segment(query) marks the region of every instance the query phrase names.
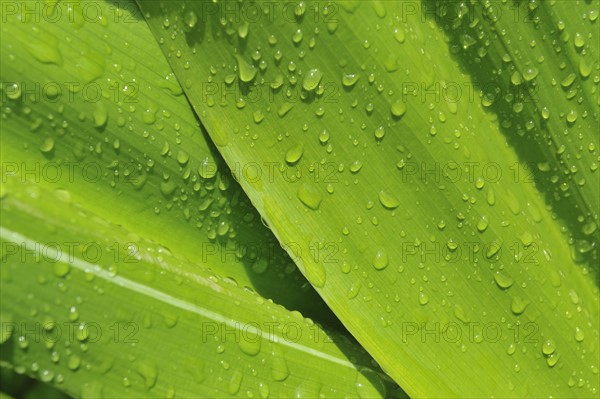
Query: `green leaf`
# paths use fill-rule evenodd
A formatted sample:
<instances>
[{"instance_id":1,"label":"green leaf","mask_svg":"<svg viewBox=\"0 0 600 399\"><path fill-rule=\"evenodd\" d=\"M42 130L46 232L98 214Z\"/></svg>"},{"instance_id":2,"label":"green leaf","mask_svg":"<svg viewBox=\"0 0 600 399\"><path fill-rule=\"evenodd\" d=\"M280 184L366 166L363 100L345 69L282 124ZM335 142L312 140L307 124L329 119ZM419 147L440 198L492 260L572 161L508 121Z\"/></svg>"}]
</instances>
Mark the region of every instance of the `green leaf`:
<instances>
[{"instance_id":1,"label":"green leaf","mask_svg":"<svg viewBox=\"0 0 600 399\"><path fill-rule=\"evenodd\" d=\"M596 2L518 2L501 6L490 3L473 1L450 9L437 1L428 1L425 6L438 12L428 14L440 24L451 38L450 45L458 61L471 75L482 96L482 104L492 110L498 117L502 131L521 158L527 161L529 176L522 176L535 183L545 195L546 201L569 228L575 242L572 255L576 261L586 261L597 271L599 262L597 245L599 241L598 214L600 207L600 180L598 176L598 149L600 145L598 131L598 110L600 103L598 92L598 75L597 16L600 4Z\"/></svg>"},{"instance_id":2,"label":"green leaf","mask_svg":"<svg viewBox=\"0 0 600 399\"><path fill-rule=\"evenodd\" d=\"M240 394L263 398L324 395L337 397L354 396L359 392L366 392L368 397L396 396L395 388L364 362L370 359L362 349L341 335L328 333L311 321L236 285L230 280L178 257L160 246L77 205L65 190L47 190L39 185L8 178L8 187L0 203L3 219L0 234L3 261L0 278L2 292L1 315L13 321L2 323L3 338L0 366L13 368L19 374L26 373L75 397L89 398L110 397L224 397ZM127 252L120 246L126 242L130 243Z\"/></svg>"},{"instance_id":3,"label":"green leaf","mask_svg":"<svg viewBox=\"0 0 600 399\"><path fill-rule=\"evenodd\" d=\"M172 66L206 129L229 165L260 165L263 180L237 173L242 186L281 242L297 242L302 254L295 262L347 328L409 395L419 397L525 397L529 396L584 397L598 395L598 288L587 265L577 265L570 254L577 249L564 232L574 224L555 217L539 188L521 177L531 159L503 131L502 118L485 110L487 100L466 93L476 82L460 70L468 62L448 46L449 37L412 2L304 2L298 3L182 2L138 2ZM569 189L580 208L568 218L586 214L597 202L594 180L582 191L574 185ZM545 53L553 52L540 30L528 32ZM508 26L503 32L507 45L521 38ZM575 19L576 8L565 7L565 18ZM571 138L566 140L573 147L588 142ZM543 150L552 166L561 162ZM597 177L597 171L582 171L582 176ZM578 130L590 138L585 122ZM587 154L580 167L591 167ZM458 86L462 94L449 97ZM483 69L481 74L493 74L493 69ZM551 100L552 91L540 97Z\"/></svg>"},{"instance_id":4,"label":"green leaf","mask_svg":"<svg viewBox=\"0 0 600 399\"><path fill-rule=\"evenodd\" d=\"M1 367L30 375L77 397L228 396L235 390L244 395L280 397L312 394L377 397L402 395L387 376L378 377L378 368L356 342L339 333L327 333L308 316L336 328L337 321L274 238L199 127L191 109L144 21L136 18L134 3L94 3L85 10L97 9L101 18L91 19L80 3L29 2L3 9L2 40L2 111L1 252L0 285ZM59 11L65 18L49 19Z\"/></svg>"},{"instance_id":5,"label":"green leaf","mask_svg":"<svg viewBox=\"0 0 600 399\"><path fill-rule=\"evenodd\" d=\"M75 201L101 216L163 246L196 264L205 264L223 277L228 277L291 309L335 326L335 318L306 281L261 219L198 124L177 81L133 2L124 2L114 5L102 2L86 7L79 3L50 5L39 2L29 2L7 10L1 43L3 53L1 78L3 102L2 117L2 175L32 180L42 186L67 190ZM25 6L34 12L26 14Z\"/></svg>"}]
</instances>

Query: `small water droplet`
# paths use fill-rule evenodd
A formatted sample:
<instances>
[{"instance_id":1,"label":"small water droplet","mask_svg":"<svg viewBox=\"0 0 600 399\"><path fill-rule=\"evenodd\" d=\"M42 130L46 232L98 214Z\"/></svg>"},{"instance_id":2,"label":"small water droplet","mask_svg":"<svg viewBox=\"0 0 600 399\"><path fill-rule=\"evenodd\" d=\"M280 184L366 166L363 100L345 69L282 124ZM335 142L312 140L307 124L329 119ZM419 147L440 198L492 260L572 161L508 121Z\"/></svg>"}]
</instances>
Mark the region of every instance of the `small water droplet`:
<instances>
[{"instance_id":1,"label":"small water droplet","mask_svg":"<svg viewBox=\"0 0 600 399\"><path fill-rule=\"evenodd\" d=\"M422 305L426 305L429 301L429 296L424 292L420 292L419 295L419 303Z\"/></svg>"}]
</instances>

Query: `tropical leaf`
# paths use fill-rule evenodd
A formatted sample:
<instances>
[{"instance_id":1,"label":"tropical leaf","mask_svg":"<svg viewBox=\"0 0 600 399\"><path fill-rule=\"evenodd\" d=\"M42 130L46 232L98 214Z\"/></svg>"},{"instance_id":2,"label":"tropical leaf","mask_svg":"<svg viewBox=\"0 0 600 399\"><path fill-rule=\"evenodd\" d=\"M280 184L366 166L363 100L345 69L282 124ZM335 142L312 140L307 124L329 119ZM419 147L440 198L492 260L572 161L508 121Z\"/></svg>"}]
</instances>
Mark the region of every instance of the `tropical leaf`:
<instances>
[{"instance_id":1,"label":"tropical leaf","mask_svg":"<svg viewBox=\"0 0 600 399\"><path fill-rule=\"evenodd\" d=\"M498 115L501 129L513 147L528 164L527 170L521 171L521 176L534 182L545 195L546 201L565 225L569 226L573 238L572 255L576 262L587 261L597 272L598 260L597 245L599 241L598 218L600 182L598 175L599 119L597 22L598 2L517 2L500 5L483 2L472 2L448 7L440 2L428 1L425 6L437 11L434 18L451 37L450 48L458 53L457 60L471 75L482 96L482 104Z\"/></svg>"},{"instance_id":2,"label":"tropical leaf","mask_svg":"<svg viewBox=\"0 0 600 399\"><path fill-rule=\"evenodd\" d=\"M273 235L262 223L259 216L198 124L177 81L144 22L137 19L135 2L115 4L100 2L87 7L77 3L56 5L54 14L64 16L56 21L39 16L43 12L52 14L38 2L30 2L28 10L40 9L39 14L27 14L22 7L6 15L7 22L2 25L2 53L7 54L2 63L3 100L2 145L2 175L32 180L43 186L68 190L75 201L101 216L163 246L196 264L205 264L223 277L228 277L291 309L335 326L335 318L299 272ZM92 15L99 15L97 22L89 21L84 11Z\"/></svg>"},{"instance_id":3,"label":"tropical leaf","mask_svg":"<svg viewBox=\"0 0 600 399\"><path fill-rule=\"evenodd\" d=\"M475 78L460 71L468 65L470 52L455 51L449 44L456 33L466 39L472 27L453 27L452 38L416 2L302 2L298 3L178 1L165 3L139 1L143 12L204 126L245 190L281 242L297 242L302 252L296 264L350 331L409 395L419 397L459 397L594 396L598 394L598 286L587 264L576 264L578 246L564 234L572 226L596 221L597 147L579 148L597 137L589 130L597 119L597 102L585 100L581 105L581 123L573 121L567 138L557 138L572 108L549 87L539 84L539 99L554 110L549 131L532 140L532 159L512 137L520 134L505 124L508 116L485 111L490 99L472 90ZM543 137L564 144L569 157L583 157L573 163L587 182L579 185L579 177L561 178L578 209L558 219L545 199L549 192L525 179L522 172L543 153L551 170L565 172L564 160L543 147ZM548 78L550 73L529 74L525 44L533 41L547 56L544 62L554 72L564 60L576 61L572 50L556 58L544 30L521 27L519 21L482 28L487 32L502 27L498 45L513 46L522 58L511 64L527 81ZM576 7L561 6L561 18L578 21L582 11L596 15L598 2L578 3ZM491 75L502 66L495 62L498 50L493 45L478 76ZM596 55L595 18L587 17L585 31L595 32L583 45ZM584 93L596 91L598 68L591 68ZM335 258L309 256L314 249L337 249ZM243 165L259 165L259 177L245 173ZM582 217L576 224L564 219ZM518 34L527 31L527 41ZM492 22L477 20L474 25Z\"/></svg>"},{"instance_id":4,"label":"tropical leaf","mask_svg":"<svg viewBox=\"0 0 600 399\"><path fill-rule=\"evenodd\" d=\"M266 227L203 133L146 24L135 17L135 4L31 2L2 6L2 181L0 185L2 266L0 270L1 366L32 376L77 397L119 396L190 396L223 397L238 393L258 397L322 394L337 396L394 396L402 394L387 376L378 377L377 366L356 342L339 333L330 333L292 309L337 328L337 321L296 268ZM252 342L245 342L242 335L250 334ZM299 334L290 339L289 327ZM98 13L90 20L90 6Z\"/></svg>"},{"instance_id":5,"label":"tropical leaf","mask_svg":"<svg viewBox=\"0 0 600 399\"><path fill-rule=\"evenodd\" d=\"M48 191L38 185L9 178L2 202L3 223L0 232L3 260L0 283L2 290L2 348L0 366L13 368L17 374L27 373L76 397L89 398L112 397L228 397L239 393L263 398L299 396L322 392L328 396L342 397L356 395L357 390L371 397L384 396L387 385L371 367L361 348L339 335L328 335L316 324L220 277L210 271L176 257L159 246L78 206L65 190ZM132 252L120 251L120 245L126 241L136 249Z\"/></svg>"}]
</instances>

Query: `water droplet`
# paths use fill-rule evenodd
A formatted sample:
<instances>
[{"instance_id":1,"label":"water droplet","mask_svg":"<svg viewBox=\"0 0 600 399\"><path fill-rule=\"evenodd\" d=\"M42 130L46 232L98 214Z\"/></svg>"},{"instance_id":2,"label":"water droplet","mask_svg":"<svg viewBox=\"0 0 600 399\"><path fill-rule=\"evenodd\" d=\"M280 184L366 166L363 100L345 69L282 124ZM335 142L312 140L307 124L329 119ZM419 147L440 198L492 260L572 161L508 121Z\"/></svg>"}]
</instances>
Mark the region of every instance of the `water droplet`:
<instances>
[{"instance_id":1,"label":"water droplet","mask_svg":"<svg viewBox=\"0 0 600 399\"><path fill-rule=\"evenodd\" d=\"M577 342L581 342L584 340L585 336L584 332L580 327L576 327L575 332L575 338Z\"/></svg>"},{"instance_id":2,"label":"water droplet","mask_svg":"<svg viewBox=\"0 0 600 399\"><path fill-rule=\"evenodd\" d=\"M265 382L260 382L258 386L259 394L261 398L262 399L268 399L269 397L270 392L268 384L264 383Z\"/></svg>"},{"instance_id":3,"label":"water droplet","mask_svg":"<svg viewBox=\"0 0 600 399\"><path fill-rule=\"evenodd\" d=\"M391 112L394 117L399 119L400 118L404 115L406 111L406 107L405 103L399 100L396 100L391 106Z\"/></svg>"},{"instance_id":4,"label":"water droplet","mask_svg":"<svg viewBox=\"0 0 600 399\"><path fill-rule=\"evenodd\" d=\"M46 30L36 29L32 31L37 34L35 40L27 40L26 45L27 49L34 58L41 63L46 64L62 65L62 56L58 48L58 40L55 35Z\"/></svg>"},{"instance_id":5,"label":"water droplet","mask_svg":"<svg viewBox=\"0 0 600 399\"><path fill-rule=\"evenodd\" d=\"M246 21L245 21L239 25L238 30L238 35L241 39L245 39L248 35L249 31L249 23Z\"/></svg>"},{"instance_id":6,"label":"water droplet","mask_svg":"<svg viewBox=\"0 0 600 399\"><path fill-rule=\"evenodd\" d=\"M293 165L297 163L301 158L304 152L304 148L302 143L299 144L294 146L287 151L285 156L285 160L289 165Z\"/></svg>"},{"instance_id":7,"label":"water droplet","mask_svg":"<svg viewBox=\"0 0 600 399\"><path fill-rule=\"evenodd\" d=\"M40 147L40 151L43 153L47 154L53 151L55 143L54 139L52 137L48 137L44 139L44 141Z\"/></svg>"},{"instance_id":8,"label":"water droplet","mask_svg":"<svg viewBox=\"0 0 600 399\"><path fill-rule=\"evenodd\" d=\"M271 377L276 381L284 381L289 375L289 370L283 352L277 347L273 350L272 354L271 373Z\"/></svg>"},{"instance_id":9,"label":"water droplet","mask_svg":"<svg viewBox=\"0 0 600 399\"><path fill-rule=\"evenodd\" d=\"M397 27L395 28L394 29L394 37L397 42L402 43L405 41L405 32L403 28L401 27Z\"/></svg>"},{"instance_id":10,"label":"water droplet","mask_svg":"<svg viewBox=\"0 0 600 399\"><path fill-rule=\"evenodd\" d=\"M523 76L526 81L530 81L534 79L538 75L539 71L534 67L530 67L523 72Z\"/></svg>"},{"instance_id":11,"label":"water droplet","mask_svg":"<svg viewBox=\"0 0 600 399\"><path fill-rule=\"evenodd\" d=\"M550 339L547 340L542 343L542 353L546 355L549 355L555 352L556 348L556 345L554 341Z\"/></svg>"},{"instance_id":12,"label":"water droplet","mask_svg":"<svg viewBox=\"0 0 600 399\"><path fill-rule=\"evenodd\" d=\"M522 82L522 76L518 71L514 71L512 75L511 76L511 83L514 85L520 85Z\"/></svg>"},{"instance_id":13,"label":"water droplet","mask_svg":"<svg viewBox=\"0 0 600 399\"><path fill-rule=\"evenodd\" d=\"M574 45L578 48L580 48L584 46L585 44L585 40L583 36L578 31L574 36Z\"/></svg>"},{"instance_id":14,"label":"water droplet","mask_svg":"<svg viewBox=\"0 0 600 399\"><path fill-rule=\"evenodd\" d=\"M477 228L480 233L483 233L487 228L489 224L487 218L483 217L477 222Z\"/></svg>"},{"instance_id":15,"label":"water droplet","mask_svg":"<svg viewBox=\"0 0 600 399\"><path fill-rule=\"evenodd\" d=\"M573 290L570 290L569 292L569 296L573 304L578 304L579 302L579 297L577 293Z\"/></svg>"},{"instance_id":16,"label":"water droplet","mask_svg":"<svg viewBox=\"0 0 600 399\"><path fill-rule=\"evenodd\" d=\"M301 29L298 29L293 33L292 38L292 42L297 45L298 44L302 41L303 37L303 34Z\"/></svg>"},{"instance_id":17,"label":"water droplet","mask_svg":"<svg viewBox=\"0 0 600 399\"><path fill-rule=\"evenodd\" d=\"M329 141L330 136L328 132L325 130L324 130L320 133L319 138L320 143L324 145L325 144Z\"/></svg>"},{"instance_id":18,"label":"water droplet","mask_svg":"<svg viewBox=\"0 0 600 399\"><path fill-rule=\"evenodd\" d=\"M379 193L379 200L382 205L387 209L391 210L397 208L400 204L398 198L393 195L382 190Z\"/></svg>"},{"instance_id":19,"label":"water droplet","mask_svg":"<svg viewBox=\"0 0 600 399\"><path fill-rule=\"evenodd\" d=\"M358 294L362 286L362 283L358 280L357 280L353 282L349 289L347 293L347 297L348 299L352 299L356 297Z\"/></svg>"},{"instance_id":20,"label":"water droplet","mask_svg":"<svg viewBox=\"0 0 600 399\"><path fill-rule=\"evenodd\" d=\"M311 91L315 90L318 86L323 76L323 73L317 69L310 69L306 74L303 80L302 85L305 91Z\"/></svg>"},{"instance_id":21,"label":"water droplet","mask_svg":"<svg viewBox=\"0 0 600 399\"><path fill-rule=\"evenodd\" d=\"M205 179L210 179L214 177L217 173L218 169L216 163L211 160L207 157L201 162L201 163L198 169L198 172L201 177Z\"/></svg>"},{"instance_id":22,"label":"water droplet","mask_svg":"<svg viewBox=\"0 0 600 399\"><path fill-rule=\"evenodd\" d=\"M519 315L523 313L529 304L529 300L525 299L523 299L519 296L515 296L512 300L511 305L511 310L515 315Z\"/></svg>"},{"instance_id":23,"label":"water droplet","mask_svg":"<svg viewBox=\"0 0 600 399\"><path fill-rule=\"evenodd\" d=\"M304 205L313 210L318 210L321 204L322 198L318 191L312 186L306 185L308 184L303 184L299 189L297 194L298 198Z\"/></svg>"},{"instance_id":24,"label":"water droplet","mask_svg":"<svg viewBox=\"0 0 600 399\"><path fill-rule=\"evenodd\" d=\"M386 268L387 267L389 263L389 259L387 254L385 250L381 248L379 249L378 249L375 255L372 260L372 264L374 268L378 270L382 270Z\"/></svg>"},{"instance_id":25,"label":"water droplet","mask_svg":"<svg viewBox=\"0 0 600 399\"><path fill-rule=\"evenodd\" d=\"M79 356L75 355L71 355L68 360L67 365L67 366L70 370L75 371L79 368L81 364L81 360Z\"/></svg>"},{"instance_id":26,"label":"water droplet","mask_svg":"<svg viewBox=\"0 0 600 399\"><path fill-rule=\"evenodd\" d=\"M134 368L139 375L143 377L146 388L152 388L156 383L157 378L158 374L158 370L156 365L149 361L140 361L135 364Z\"/></svg>"},{"instance_id":27,"label":"water droplet","mask_svg":"<svg viewBox=\"0 0 600 399\"><path fill-rule=\"evenodd\" d=\"M565 77L561 82L561 86L565 88L566 88L570 87L573 83L575 81L576 77L575 73L571 73Z\"/></svg>"},{"instance_id":28,"label":"water droplet","mask_svg":"<svg viewBox=\"0 0 600 399\"><path fill-rule=\"evenodd\" d=\"M514 284L514 280L508 275L503 272L499 271L495 273L494 278L498 287L505 289L509 288Z\"/></svg>"},{"instance_id":29,"label":"water droplet","mask_svg":"<svg viewBox=\"0 0 600 399\"><path fill-rule=\"evenodd\" d=\"M19 83L11 83L13 84L8 84L6 88L5 86L6 94L9 99L16 100L20 98L22 93L21 87Z\"/></svg>"},{"instance_id":30,"label":"water droplet","mask_svg":"<svg viewBox=\"0 0 600 399\"><path fill-rule=\"evenodd\" d=\"M237 63L238 69L238 76L242 82L251 82L255 77L257 73L257 69L254 65L247 62L239 55L235 55Z\"/></svg>"},{"instance_id":31,"label":"water droplet","mask_svg":"<svg viewBox=\"0 0 600 399\"><path fill-rule=\"evenodd\" d=\"M189 31L193 29L196 25L198 21L198 18L196 14L193 10L189 10L184 16L184 22L186 30Z\"/></svg>"},{"instance_id":32,"label":"water droplet","mask_svg":"<svg viewBox=\"0 0 600 399\"><path fill-rule=\"evenodd\" d=\"M381 140L384 138L385 134L385 129L383 126L379 126L375 131L374 134L377 140Z\"/></svg>"},{"instance_id":33,"label":"water droplet","mask_svg":"<svg viewBox=\"0 0 600 399\"><path fill-rule=\"evenodd\" d=\"M324 266L320 263L311 263L306 266L305 271L306 277L312 285L318 288L324 287L326 280L326 276Z\"/></svg>"},{"instance_id":34,"label":"water droplet","mask_svg":"<svg viewBox=\"0 0 600 399\"><path fill-rule=\"evenodd\" d=\"M360 75L359 74L351 73L344 73L342 76L342 85L349 88L352 87L356 84L360 77Z\"/></svg>"},{"instance_id":35,"label":"water droplet","mask_svg":"<svg viewBox=\"0 0 600 399\"><path fill-rule=\"evenodd\" d=\"M585 78L589 77L592 71L592 67L588 64L584 58L581 58L579 64L579 72L582 77Z\"/></svg>"},{"instance_id":36,"label":"water droplet","mask_svg":"<svg viewBox=\"0 0 600 399\"><path fill-rule=\"evenodd\" d=\"M186 165L189 160L189 154L186 152L182 150L179 150L176 157L178 163L182 165Z\"/></svg>"},{"instance_id":37,"label":"water droplet","mask_svg":"<svg viewBox=\"0 0 600 399\"><path fill-rule=\"evenodd\" d=\"M50 370L42 370L39 375L42 382L47 383L51 382L54 378L54 372L53 372Z\"/></svg>"},{"instance_id":38,"label":"water droplet","mask_svg":"<svg viewBox=\"0 0 600 399\"><path fill-rule=\"evenodd\" d=\"M353 162L352 163L349 167L349 169L351 172L352 173L358 173L361 169L363 165L363 162L358 160L357 160Z\"/></svg>"},{"instance_id":39,"label":"water droplet","mask_svg":"<svg viewBox=\"0 0 600 399\"><path fill-rule=\"evenodd\" d=\"M419 303L422 305L426 305L429 301L429 296L424 292L420 292L419 295Z\"/></svg>"},{"instance_id":40,"label":"water droplet","mask_svg":"<svg viewBox=\"0 0 600 399\"><path fill-rule=\"evenodd\" d=\"M101 128L106 125L108 118L108 112L106 107L102 102L98 102L93 113L94 123L94 127L99 128Z\"/></svg>"},{"instance_id":41,"label":"water droplet","mask_svg":"<svg viewBox=\"0 0 600 399\"><path fill-rule=\"evenodd\" d=\"M555 353L550 355L546 358L546 361L549 367L554 367L557 363L559 361L560 355L559 355Z\"/></svg>"},{"instance_id":42,"label":"water droplet","mask_svg":"<svg viewBox=\"0 0 600 399\"><path fill-rule=\"evenodd\" d=\"M232 374L228 384L228 386L227 390L230 395L234 395L238 393L240 389L243 378L243 374L241 370L237 369L232 373Z\"/></svg>"}]
</instances>

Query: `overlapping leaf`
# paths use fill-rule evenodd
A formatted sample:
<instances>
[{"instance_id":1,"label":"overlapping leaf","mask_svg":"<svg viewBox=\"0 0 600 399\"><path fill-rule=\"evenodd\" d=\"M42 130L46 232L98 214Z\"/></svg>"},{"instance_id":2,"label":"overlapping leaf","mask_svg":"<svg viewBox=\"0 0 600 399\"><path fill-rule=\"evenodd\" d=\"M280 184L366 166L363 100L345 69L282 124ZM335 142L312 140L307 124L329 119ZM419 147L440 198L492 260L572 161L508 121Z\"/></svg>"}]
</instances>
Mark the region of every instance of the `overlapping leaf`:
<instances>
[{"instance_id":1,"label":"overlapping leaf","mask_svg":"<svg viewBox=\"0 0 600 399\"><path fill-rule=\"evenodd\" d=\"M179 2L160 3L140 1L142 10L186 92L220 152L230 165L259 165L259 171L240 169L240 183L280 240L298 242L303 253L296 264L358 340L409 394L419 397L551 396L562 397L598 395L598 289L586 266L578 266L570 255L574 249L564 233L568 226L547 208L542 192L521 176L529 162L504 134L503 118L484 109L490 100L472 90L474 83L448 45L449 37L413 2L303 2L299 3ZM589 169L598 149L584 150L575 147L588 144L592 122L581 123L582 139L568 138L571 156L590 151L580 163ZM596 196L570 187L581 214L594 222ZM335 257L308 256L315 249L336 248ZM502 31L506 45L521 39L508 28ZM551 46L535 30L530 32L538 47ZM563 170L560 161L549 158L552 168ZM597 173L592 169L581 173L593 180ZM548 56L546 65L562 62ZM590 13L596 3L585 3ZM552 93L540 97L550 102Z\"/></svg>"},{"instance_id":2,"label":"overlapping leaf","mask_svg":"<svg viewBox=\"0 0 600 399\"><path fill-rule=\"evenodd\" d=\"M340 334L328 334L313 321L283 308L280 303L335 325L335 320L263 225L245 195L224 168L197 123L146 24L132 16L135 4L92 3L96 14L81 13L86 4L28 2L21 8L3 8L2 41L2 181L0 191L2 217L1 320L1 365L35 377L77 397L147 397L252 395L262 397L322 394L336 396L396 396L395 385L379 377L364 350Z\"/></svg>"},{"instance_id":3,"label":"overlapping leaf","mask_svg":"<svg viewBox=\"0 0 600 399\"><path fill-rule=\"evenodd\" d=\"M19 374L27 373L75 397L90 398L114 397L226 397L251 394L261 398L301 395L354 396L358 390L373 398L385 395L386 384L370 367L364 368L365 357L356 346L342 336L327 334L312 322L185 260L165 252L163 248L76 205L65 190L49 191L37 185L10 178L0 205L3 217L0 235L3 252L3 265L1 271L2 305L1 366L13 368ZM128 241L132 252L121 251L119 245ZM364 365L360 366L348 361L350 357Z\"/></svg>"}]
</instances>

